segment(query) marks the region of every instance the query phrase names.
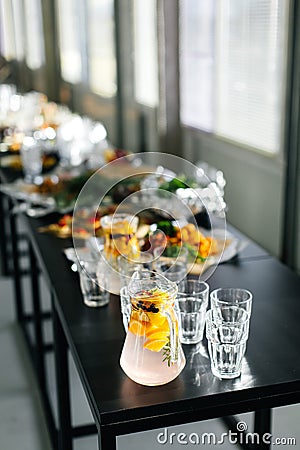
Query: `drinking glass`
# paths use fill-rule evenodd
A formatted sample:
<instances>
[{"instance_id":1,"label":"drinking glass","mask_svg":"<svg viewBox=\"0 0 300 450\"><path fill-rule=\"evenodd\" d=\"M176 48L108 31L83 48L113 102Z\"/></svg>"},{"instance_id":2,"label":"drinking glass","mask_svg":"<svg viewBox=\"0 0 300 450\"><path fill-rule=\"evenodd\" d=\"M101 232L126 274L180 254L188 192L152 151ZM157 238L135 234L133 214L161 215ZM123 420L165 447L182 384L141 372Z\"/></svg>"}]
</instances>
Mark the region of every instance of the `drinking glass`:
<instances>
[{"instance_id":1,"label":"drinking glass","mask_svg":"<svg viewBox=\"0 0 300 450\"><path fill-rule=\"evenodd\" d=\"M109 302L109 293L107 289L107 281L105 277L100 275L97 269L97 263L92 259L87 261L80 261L79 268L80 284L83 297L84 304L90 307L101 307L107 305Z\"/></svg>"},{"instance_id":2,"label":"drinking glass","mask_svg":"<svg viewBox=\"0 0 300 450\"><path fill-rule=\"evenodd\" d=\"M245 289L239 288L220 288L212 291L210 295L211 304L211 308L226 306L237 306L243 308L250 316L252 309L252 299L253 297L251 292Z\"/></svg>"},{"instance_id":3,"label":"drinking glass","mask_svg":"<svg viewBox=\"0 0 300 450\"><path fill-rule=\"evenodd\" d=\"M176 301L178 317L179 317L179 334L181 343L188 344L194 344L199 342L203 339L203 335L205 322L205 316L208 303L209 287L207 283L199 280L185 280L180 286Z\"/></svg>"},{"instance_id":4,"label":"drinking glass","mask_svg":"<svg viewBox=\"0 0 300 450\"><path fill-rule=\"evenodd\" d=\"M249 315L243 308L236 306L222 306L209 310L206 315L206 335L208 342L208 347L211 363L211 369L213 374L220 379L231 379L240 376L241 372L242 360L245 354L249 330Z\"/></svg>"},{"instance_id":5,"label":"drinking glass","mask_svg":"<svg viewBox=\"0 0 300 450\"><path fill-rule=\"evenodd\" d=\"M29 183L34 183L41 174L42 170L42 149L40 145L37 140L29 136L25 136L20 151L25 181Z\"/></svg>"}]
</instances>

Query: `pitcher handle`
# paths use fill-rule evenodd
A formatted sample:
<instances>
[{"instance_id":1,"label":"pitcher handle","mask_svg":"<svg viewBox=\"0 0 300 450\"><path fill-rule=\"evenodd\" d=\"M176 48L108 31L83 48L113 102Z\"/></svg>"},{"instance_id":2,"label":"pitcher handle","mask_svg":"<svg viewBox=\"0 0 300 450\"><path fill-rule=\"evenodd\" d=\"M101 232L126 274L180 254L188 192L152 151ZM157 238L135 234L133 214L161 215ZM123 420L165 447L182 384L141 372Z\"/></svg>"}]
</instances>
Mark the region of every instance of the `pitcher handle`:
<instances>
[{"instance_id":1,"label":"pitcher handle","mask_svg":"<svg viewBox=\"0 0 300 450\"><path fill-rule=\"evenodd\" d=\"M178 359L179 340L178 327L178 322L175 314L174 311L168 312L170 311L165 311L165 314L167 318L170 330L170 357L171 355L170 362L172 363L176 363Z\"/></svg>"},{"instance_id":2,"label":"pitcher handle","mask_svg":"<svg viewBox=\"0 0 300 450\"><path fill-rule=\"evenodd\" d=\"M129 323L132 309L131 306L130 297L128 293L127 287L122 287L120 291L120 296L121 310L123 322L123 324L126 334L128 331Z\"/></svg>"}]
</instances>

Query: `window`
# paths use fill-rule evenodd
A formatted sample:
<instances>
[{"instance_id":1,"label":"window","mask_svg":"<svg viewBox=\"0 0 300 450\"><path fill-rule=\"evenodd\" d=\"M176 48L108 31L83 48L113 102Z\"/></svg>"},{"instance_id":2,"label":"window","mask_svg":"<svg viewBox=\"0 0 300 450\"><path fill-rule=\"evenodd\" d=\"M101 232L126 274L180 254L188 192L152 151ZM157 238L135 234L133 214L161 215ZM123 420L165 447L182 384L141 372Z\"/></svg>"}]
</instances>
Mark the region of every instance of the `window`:
<instances>
[{"instance_id":1,"label":"window","mask_svg":"<svg viewBox=\"0 0 300 450\"><path fill-rule=\"evenodd\" d=\"M210 0L180 0L180 31L181 111L181 122L185 125L194 127L213 133L218 136L235 141L241 144L260 149L273 154L280 150L282 135L282 118L284 106L287 42L289 0Z\"/></svg>"},{"instance_id":2,"label":"window","mask_svg":"<svg viewBox=\"0 0 300 450\"><path fill-rule=\"evenodd\" d=\"M39 69L43 65L45 61L45 50L44 45L43 26L41 4L39 0L25 0L24 4L25 8L25 23L26 45L26 63L29 68L33 70Z\"/></svg>"},{"instance_id":3,"label":"window","mask_svg":"<svg viewBox=\"0 0 300 450\"><path fill-rule=\"evenodd\" d=\"M8 61L14 59L16 55L14 27L13 20L13 14L11 2L10 0L2 0L0 4L0 16L1 20L0 27L0 47L1 55L5 57Z\"/></svg>"},{"instance_id":4,"label":"window","mask_svg":"<svg viewBox=\"0 0 300 450\"><path fill-rule=\"evenodd\" d=\"M113 97L116 93L117 89L116 78L115 32L114 17L114 0L87 0L87 17L88 63L89 84L92 91L104 97Z\"/></svg>"},{"instance_id":5,"label":"window","mask_svg":"<svg viewBox=\"0 0 300 450\"><path fill-rule=\"evenodd\" d=\"M57 0L57 14L59 38L60 61L62 78L66 81L74 84L79 83L82 79L82 64L80 46L80 33L81 29L80 22L80 14L78 14L78 9L76 4L76 0Z\"/></svg>"},{"instance_id":6,"label":"window","mask_svg":"<svg viewBox=\"0 0 300 450\"><path fill-rule=\"evenodd\" d=\"M24 26L23 19L24 15L23 4L22 0L11 0L12 5L13 17L14 26L14 30L16 30L15 35L15 43L16 59L19 61L23 60L24 56L25 56L24 41Z\"/></svg>"},{"instance_id":7,"label":"window","mask_svg":"<svg viewBox=\"0 0 300 450\"><path fill-rule=\"evenodd\" d=\"M135 83L135 97L137 102L150 107L155 107L158 103L158 79L157 28L156 0L134 0L133 5L134 41L134 61Z\"/></svg>"}]
</instances>

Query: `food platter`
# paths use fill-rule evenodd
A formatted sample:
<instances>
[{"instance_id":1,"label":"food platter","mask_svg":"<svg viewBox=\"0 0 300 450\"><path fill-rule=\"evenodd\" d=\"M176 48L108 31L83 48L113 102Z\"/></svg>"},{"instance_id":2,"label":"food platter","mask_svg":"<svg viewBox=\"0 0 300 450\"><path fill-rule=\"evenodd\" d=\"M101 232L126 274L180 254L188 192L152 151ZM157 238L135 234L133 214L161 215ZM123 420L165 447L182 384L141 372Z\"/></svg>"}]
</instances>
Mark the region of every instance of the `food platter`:
<instances>
[{"instance_id":1,"label":"food platter","mask_svg":"<svg viewBox=\"0 0 300 450\"><path fill-rule=\"evenodd\" d=\"M170 249L180 246L186 247L189 253L188 272L194 275L201 275L209 268L233 257L240 251L241 243L225 231L226 223L224 214L221 228L213 227L210 218L210 211L206 211L206 206L198 192L200 188L194 178L176 175L174 171L166 169L162 166L154 166L131 154L125 161L116 160L96 171L89 170L73 172L64 171L60 168L43 177L42 182L37 185L28 184L20 179L12 183L0 185L0 190L22 202L14 208L14 212L19 211L25 212L32 217L40 217L51 212L56 212L65 215L56 222L40 229L41 232L50 232L59 237L73 238L75 247L78 238L79 244L90 237L101 237L101 229L99 221L103 215L114 213L120 207L127 208L126 212L139 215L140 223L138 237L141 247L141 251L145 251L144 246L153 228L160 230L162 220L169 223L168 228L172 228L172 220L178 228L169 237L166 229L166 246ZM203 209L207 213L208 221L205 225L195 215ZM96 204L104 191L102 203ZM87 204L86 200L93 197L93 203ZM208 227L201 230L201 225ZM170 218L170 211L174 216Z\"/></svg>"}]
</instances>

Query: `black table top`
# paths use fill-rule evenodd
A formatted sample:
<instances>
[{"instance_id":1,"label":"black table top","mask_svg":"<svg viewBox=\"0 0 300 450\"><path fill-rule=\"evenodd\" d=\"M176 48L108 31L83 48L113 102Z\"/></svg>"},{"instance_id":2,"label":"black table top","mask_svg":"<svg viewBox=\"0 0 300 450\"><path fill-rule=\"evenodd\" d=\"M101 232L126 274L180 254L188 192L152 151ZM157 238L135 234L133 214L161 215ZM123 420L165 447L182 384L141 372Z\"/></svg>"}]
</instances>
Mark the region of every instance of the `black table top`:
<instances>
[{"instance_id":1,"label":"black table top","mask_svg":"<svg viewBox=\"0 0 300 450\"><path fill-rule=\"evenodd\" d=\"M119 360L125 336L122 323L118 297L112 296L110 304L100 309L87 308L83 303L79 285L78 275L70 270L70 263L63 254L63 249L71 245L71 240L59 239L52 235L38 233L37 228L56 221L59 215L50 215L41 219L32 219L24 217L45 276L55 295L56 307L97 424L118 426L119 430L131 421L131 429L136 431L221 416L273 406L295 403L300 401L300 369L299 360L300 330L298 325L300 317L300 278L286 267L270 256L253 241L236 259L218 266L208 281L211 289L223 286L244 287L252 291L254 296L249 340L241 378L219 381L211 373L205 343L197 346L184 346L187 362L186 367L177 379L167 385L156 387L147 387L136 384L123 373L119 365ZM229 227L239 238L245 238L234 229Z\"/></svg>"},{"instance_id":2,"label":"black table top","mask_svg":"<svg viewBox=\"0 0 300 450\"><path fill-rule=\"evenodd\" d=\"M199 420L267 407L300 402L300 369L299 358L300 336L300 277L273 258L237 258L229 263L220 265L208 281L211 289L222 286L243 287L252 291L254 296L249 340L241 378L219 381L211 373L204 343L199 346L184 346L187 362L186 367L177 379L167 385L156 387L147 387L136 384L123 373L119 365L119 360L125 336L122 324L118 297L112 296L109 306L98 309L88 308L83 304L79 286L78 275L70 270L70 263L61 251L72 243L68 240L60 240L51 235L37 233L36 228L45 223L45 219L25 219L32 234L40 262L55 293L57 308L74 358L96 420L103 425L127 423L131 420L136 430L157 427L164 421L164 425Z\"/></svg>"}]
</instances>

